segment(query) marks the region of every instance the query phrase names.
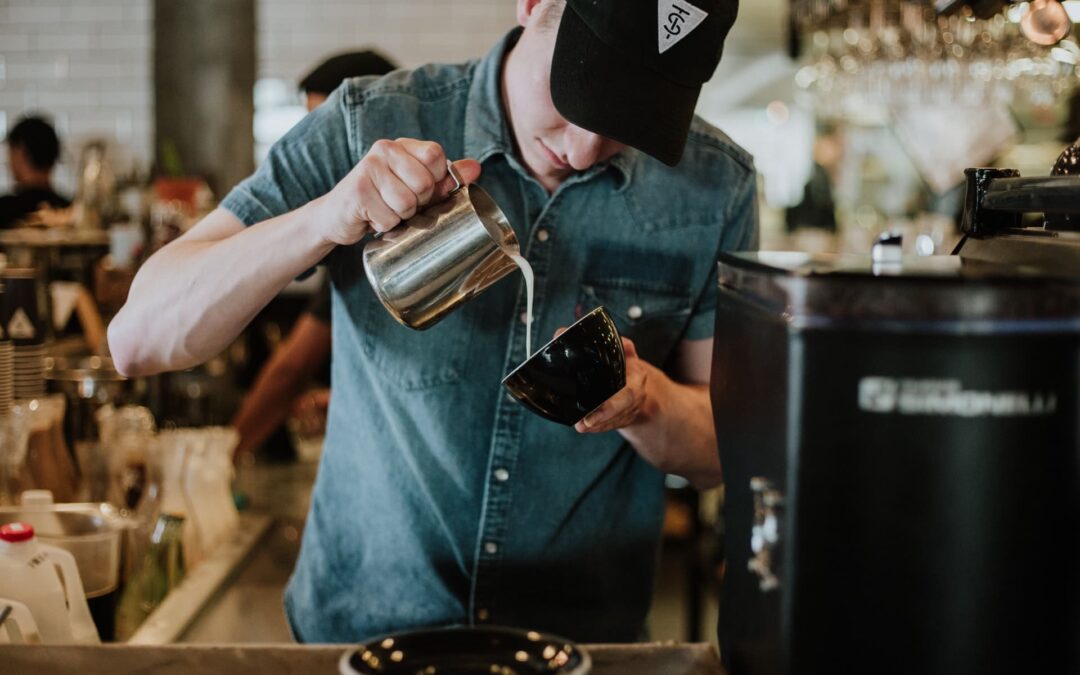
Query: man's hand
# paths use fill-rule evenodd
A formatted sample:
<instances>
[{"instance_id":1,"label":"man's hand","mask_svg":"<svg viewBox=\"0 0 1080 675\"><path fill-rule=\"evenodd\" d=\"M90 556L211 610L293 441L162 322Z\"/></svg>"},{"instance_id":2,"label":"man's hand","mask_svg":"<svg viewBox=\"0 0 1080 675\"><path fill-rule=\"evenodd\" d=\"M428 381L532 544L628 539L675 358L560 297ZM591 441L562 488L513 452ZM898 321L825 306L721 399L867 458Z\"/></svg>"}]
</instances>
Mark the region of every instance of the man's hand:
<instances>
[{"instance_id":1,"label":"man's hand","mask_svg":"<svg viewBox=\"0 0 1080 675\"><path fill-rule=\"evenodd\" d=\"M291 429L302 435L310 436L325 433L331 390L326 388L316 388L309 391L295 400L291 407L289 425Z\"/></svg>"},{"instance_id":2,"label":"man's hand","mask_svg":"<svg viewBox=\"0 0 1080 675\"><path fill-rule=\"evenodd\" d=\"M651 392L649 387L651 366L638 357L634 343L624 336L622 340L624 349L626 366L626 386L576 424L575 429L582 433L601 433L626 427L639 422L647 409Z\"/></svg>"},{"instance_id":3,"label":"man's hand","mask_svg":"<svg viewBox=\"0 0 1080 675\"><path fill-rule=\"evenodd\" d=\"M445 199L456 184L448 172L446 155L439 143L403 138L395 140L380 140L375 142L361 161L329 193L318 200L318 224L323 238L329 243L340 245L354 244L371 231L385 232L413 215L424 206ZM459 160L453 167L464 183L474 182L480 174L480 164L473 160Z\"/></svg>"},{"instance_id":4,"label":"man's hand","mask_svg":"<svg viewBox=\"0 0 1080 675\"><path fill-rule=\"evenodd\" d=\"M685 368L679 371L685 381L677 382L662 370L640 358L632 341L623 337L626 366L626 384L623 388L575 425L576 432L587 434L617 431L647 463L665 473L673 473L685 477L697 488L704 489L718 485L722 478L707 381L711 358L711 340L685 343L680 346L680 361L685 361Z\"/></svg>"},{"instance_id":5,"label":"man's hand","mask_svg":"<svg viewBox=\"0 0 1080 675\"><path fill-rule=\"evenodd\" d=\"M625 358L626 382L625 386L591 413L575 424L575 430L581 433L601 433L626 427L640 421L648 407L649 398L652 394L649 387L651 371L657 370L638 356L634 342L623 336L622 339ZM562 326L555 331L555 338L568 329Z\"/></svg>"}]
</instances>

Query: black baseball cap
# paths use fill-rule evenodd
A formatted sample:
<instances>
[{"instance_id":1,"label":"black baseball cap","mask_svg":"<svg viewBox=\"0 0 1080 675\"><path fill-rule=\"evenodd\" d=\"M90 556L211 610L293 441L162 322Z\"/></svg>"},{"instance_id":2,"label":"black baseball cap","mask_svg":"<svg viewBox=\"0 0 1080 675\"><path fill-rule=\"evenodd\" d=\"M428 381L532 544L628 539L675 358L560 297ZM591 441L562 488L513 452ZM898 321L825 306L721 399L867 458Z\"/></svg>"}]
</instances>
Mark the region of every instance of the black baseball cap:
<instances>
[{"instance_id":1,"label":"black baseball cap","mask_svg":"<svg viewBox=\"0 0 1080 675\"><path fill-rule=\"evenodd\" d=\"M568 0L559 28L552 63L550 88L555 107L570 123L636 148L673 167L681 158L701 87L711 77L720 60L724 42L736 18L739 0Z\"/></svg>"}]
</instances>

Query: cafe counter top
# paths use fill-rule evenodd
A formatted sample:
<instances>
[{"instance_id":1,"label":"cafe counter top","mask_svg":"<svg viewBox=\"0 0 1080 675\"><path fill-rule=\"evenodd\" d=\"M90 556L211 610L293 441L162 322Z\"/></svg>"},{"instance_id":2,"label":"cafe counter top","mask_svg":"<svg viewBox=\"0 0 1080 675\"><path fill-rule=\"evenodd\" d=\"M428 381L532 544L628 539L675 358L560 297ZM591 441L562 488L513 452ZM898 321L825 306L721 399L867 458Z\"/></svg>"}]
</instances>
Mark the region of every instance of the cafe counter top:
<instances>
[{"instance_id":1,"label":"cafe counter top","mask_svg":"<svg viewBox=\"0 0 1080 675\"><path fill-rule=\"evenodd\" d=\"M110 645L97 647L77 646L0 646L0 672L16 675L44 675L77 673L81 675L113 675L117 673L153 673L157 675L189 675L205 673L227 673L231 675L310 675L337 673L338 661L348 646L338 645L194 645L138 646ZM715 648L707 644L650 643L625 645L585 645L593 660L592 675L724 675Z\"/></svg>"}]
</instances>

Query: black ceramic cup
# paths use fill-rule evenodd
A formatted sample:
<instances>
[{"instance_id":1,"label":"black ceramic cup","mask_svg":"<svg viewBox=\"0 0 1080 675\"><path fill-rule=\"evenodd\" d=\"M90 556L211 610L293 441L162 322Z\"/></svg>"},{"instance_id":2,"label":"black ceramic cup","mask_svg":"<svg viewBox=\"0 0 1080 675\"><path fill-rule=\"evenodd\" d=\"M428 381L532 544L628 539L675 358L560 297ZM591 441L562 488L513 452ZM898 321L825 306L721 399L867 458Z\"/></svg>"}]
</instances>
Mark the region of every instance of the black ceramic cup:
<instances>
[{"instance_id":1,"label":"black ceramic cup","mask_svg":"<svg viewBox=\"0 0 1080 675\"><path fill-rule=\"evenodd\" d=\"M626 373L624 352L621 337L611 317L603 307L598 307L581 318L566 330L538 350L503 379L503 384L518 401L535 413L552 421L571 426L582 419L625 386Z\"/></svg>"},{"instance_id":2,"label":"black ceramic cup","mask_svg":"<svg viewBox=\"0 0 1080 675\"><path fill-rule=\"evenodd\" d=\"M537 632L497 626L476 626L420 629L375 638L344 653L339 661L339 674L344 675L413 675L419 673L437 673L441 675L462 675L474 673L515 673L519 675L587 675L591 670L591 659L588 653L567 639Z\"/></svg>"}]
</instances>

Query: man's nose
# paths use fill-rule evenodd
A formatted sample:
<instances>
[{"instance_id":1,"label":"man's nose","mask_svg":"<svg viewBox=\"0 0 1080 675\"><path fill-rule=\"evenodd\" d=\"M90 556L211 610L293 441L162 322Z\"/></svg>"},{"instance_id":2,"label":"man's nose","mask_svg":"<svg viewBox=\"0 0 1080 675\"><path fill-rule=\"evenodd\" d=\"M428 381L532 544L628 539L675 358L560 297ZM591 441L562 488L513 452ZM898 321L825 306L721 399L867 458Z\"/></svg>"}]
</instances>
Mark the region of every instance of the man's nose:
<instances>
[{"instance_id":1,"label":"man's nose","mask_svg":"<svg viewBox=\"0 0 1080 675\"><path fill-rule=\"evenodd\" d=\"M567 161L576 171L582 171L591 167L599 160L602 150L607 139L599 135L577 127L572 127L568 130Z\"/></svg>"}]
</instances>

